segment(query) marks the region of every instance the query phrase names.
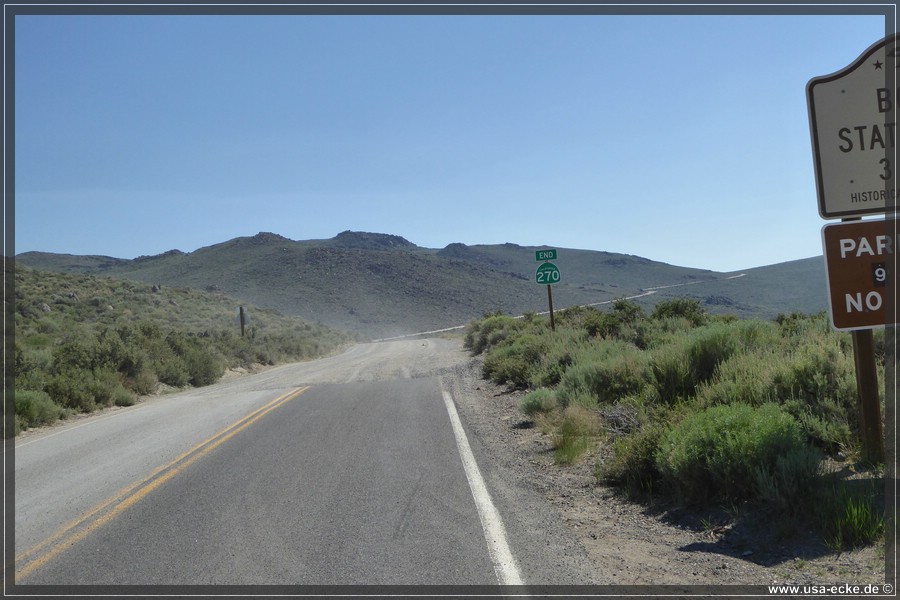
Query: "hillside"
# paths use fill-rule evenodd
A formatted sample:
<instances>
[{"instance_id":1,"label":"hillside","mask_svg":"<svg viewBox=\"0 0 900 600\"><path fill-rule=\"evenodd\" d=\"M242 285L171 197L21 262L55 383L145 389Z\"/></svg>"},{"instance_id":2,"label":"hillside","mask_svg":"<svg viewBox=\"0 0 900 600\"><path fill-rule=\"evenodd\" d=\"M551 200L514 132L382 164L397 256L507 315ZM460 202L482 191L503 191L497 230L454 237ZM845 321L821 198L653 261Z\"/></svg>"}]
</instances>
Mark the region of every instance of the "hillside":
<instances>
[{"instance_id":1,"label":"hillside","mask_svg":"<svg viewBox=\"0 0 900 600\"><path fill-rule=\"evenodd\" d=\"M177 250L131 260L100 256L78 256L32 252L17 255L17 263L41 270L68 273L105 275L163 285L226 293L236 299L370 337L377 338L462 325L489 312L519 313L547 311L546 289L534 283L535 248L513 244L477 245L451 244L442 249L421 248L397 235L345 231L332 239L295 241L270 232L241 237L186 253ZM826 309L824 268L820 257L748 270L741 276L676 266L636 256L596 251L559 248L558 261L563 281L553 289L555 308L608 301L627 296L647 295L635 301L648 307L671 295L699 298L711 313L731 313L745 317L772 317L781 312L817 312Z\"/></svg>"}]
</instances>

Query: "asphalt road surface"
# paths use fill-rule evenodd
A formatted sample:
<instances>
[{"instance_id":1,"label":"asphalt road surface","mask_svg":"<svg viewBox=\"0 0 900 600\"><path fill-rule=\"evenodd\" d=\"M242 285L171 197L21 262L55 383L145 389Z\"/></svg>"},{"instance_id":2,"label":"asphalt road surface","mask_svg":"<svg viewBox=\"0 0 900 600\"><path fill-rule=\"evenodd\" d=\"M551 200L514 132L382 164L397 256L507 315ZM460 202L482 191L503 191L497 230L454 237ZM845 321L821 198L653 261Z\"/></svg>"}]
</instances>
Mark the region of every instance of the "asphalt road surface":
<instances>
[{"instance_id":1,"label":"asphalt road surface","mask_svg":"<svg viewBox=\"0 0 900 600\"><path fill-rule=\"evenodd\" d=\"M215 585L466 585L590 583L596 579L567 530L533 492L521 488L485 455L455 408L453 370L468 359L457 342L435 339L362 344L332 358L284 366L200 389L154 398L142 403L21 436L15 448L15 585L162 586Z\"/></svg>"}]
</instances>

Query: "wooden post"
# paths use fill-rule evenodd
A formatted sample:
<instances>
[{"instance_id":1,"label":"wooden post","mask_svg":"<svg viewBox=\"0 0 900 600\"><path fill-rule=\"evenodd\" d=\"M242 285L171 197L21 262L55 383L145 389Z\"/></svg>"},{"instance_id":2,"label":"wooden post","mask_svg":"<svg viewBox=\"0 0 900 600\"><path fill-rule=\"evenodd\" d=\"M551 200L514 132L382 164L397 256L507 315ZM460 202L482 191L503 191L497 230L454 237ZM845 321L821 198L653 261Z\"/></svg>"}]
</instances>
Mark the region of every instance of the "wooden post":
<instances>
[{"instance_id":1,"label":"wooden post","mask_svg":"<svg viewBox=\"0 0 900 600\"><path fill-rule=\"evenodd\" d=\"M874 464L883 463L884 459L884 446L874 349L874 337L871 329L864 329L851 331L853 345L858 397L858 416L862 443L863 461ZM841 222L860 221L860 217L841 218Z\"/></svg>"},{"instance_id":2,"label":"wooden post","mask_svg":"<svg viewBox=\"0 0 900 600\"><path fill-rule=\"evenodd\" d=\"M884 446L877 378L874 347L874 337L871 329L852 331L857 383L859 399L859 418L862 440L863 460L869 463L876 464L884 462Z\"/></svg>"},{"instance_id":3,"label":"wooden post","mask_svg":"<svg viewBox=\"0 0 900 600\"><path fill-rule=\"evenodd\" d=\"M239 310L240 318L241 336L244 337L245 331L245 314L244 307L240 306Z\"/></svg>"},{"instance_id":4,"label":"wooden post","mask_svg":"<svg viewBox=\"0 0 900 600\"><path fill-rule=\"evenodd\" d=\"M554 310L553 309L552 296L551 285L548 284L547 287L549 307L550 320L551 326L551 330L555 332Z\"/></svg>"}]
</instances>

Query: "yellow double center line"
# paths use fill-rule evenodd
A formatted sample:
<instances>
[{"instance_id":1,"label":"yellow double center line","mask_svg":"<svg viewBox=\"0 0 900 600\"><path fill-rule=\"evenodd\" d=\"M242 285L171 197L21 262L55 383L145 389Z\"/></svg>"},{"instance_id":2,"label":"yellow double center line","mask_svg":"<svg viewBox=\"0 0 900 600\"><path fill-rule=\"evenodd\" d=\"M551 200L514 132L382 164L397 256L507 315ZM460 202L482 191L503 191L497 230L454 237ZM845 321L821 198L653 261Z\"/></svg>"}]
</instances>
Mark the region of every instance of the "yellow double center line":
<instances>
[{"instance_id":1,"label":"yellow double center line","mask_svg":"<svg viewBox=\"0 0 900 600\"><path fill-rule=\"evenodd\" d=\"M21 580L128 509L183 470L270 412L308 390L308 386L293 390L279 397L215 434L154 471L145 478L124 488L80 517L62 526L56 533L29 549L15 556L16 565L23 564L15 573L16 580Z\"/></svg>"}]
</instances>

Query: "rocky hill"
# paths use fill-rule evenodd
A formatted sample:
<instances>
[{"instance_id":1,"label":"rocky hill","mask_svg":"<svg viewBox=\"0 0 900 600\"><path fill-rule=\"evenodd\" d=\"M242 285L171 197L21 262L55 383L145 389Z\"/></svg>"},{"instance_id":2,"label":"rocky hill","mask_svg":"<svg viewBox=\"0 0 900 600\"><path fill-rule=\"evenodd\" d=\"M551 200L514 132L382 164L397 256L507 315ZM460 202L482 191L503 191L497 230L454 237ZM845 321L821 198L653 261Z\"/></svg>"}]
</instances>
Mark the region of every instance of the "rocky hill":
<instances>
[{"instance_id":1,"label":"rocky hill","mask_svg":"<svg viewBox=\"0 0 900 600\"><path fill-rule=\"evenodd\" d=\"M112 276L156 284L221 292L249 303L374 338L386 337L462 325L489 312L519 313L547 311L546 287L534 283L535 247L508 244L470 246L456 242L442 249L422 248L397 235L346 231L330 239L297 241L270 232L237 238L190 252L176 250L129 260L104 256L80 256L34 252L17 255L16 262L39 270ZM641 296L634 300L648 308L665 297L684 296L700 299L710 312L769 318L781 312L817 312L826 309L825 273L821 256L729 274L676 266L640 257L606 252L559 248L557 261L563 280L553 288L554 308L606 302L622 297Z\"/></svg>"}]
</instances>

